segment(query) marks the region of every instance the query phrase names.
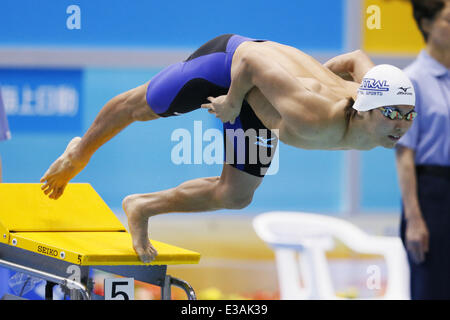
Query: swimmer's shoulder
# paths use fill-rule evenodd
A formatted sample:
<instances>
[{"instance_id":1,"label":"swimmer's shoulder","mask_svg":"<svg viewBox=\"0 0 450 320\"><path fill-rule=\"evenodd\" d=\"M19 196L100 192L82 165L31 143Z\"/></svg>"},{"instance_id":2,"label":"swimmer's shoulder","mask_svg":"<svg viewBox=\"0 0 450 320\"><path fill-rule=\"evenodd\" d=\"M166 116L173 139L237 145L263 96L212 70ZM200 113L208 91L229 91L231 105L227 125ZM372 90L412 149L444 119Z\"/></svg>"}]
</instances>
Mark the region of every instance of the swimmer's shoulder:
<instances>
[{"instance_id":1,"label":"swimmer's shoulder","mask_svg":"<svg viewBox=\"0 0 450 320\"><path fill-rule=\"evenodd\" d=\"M246 41L239 45L236 51L239 55L248 51L260 51L268 54L281 53L285 55L293 55L309 56L299 49L288 45L269 40L261 42L250 41Z\"/></svg>"}]
</instances>

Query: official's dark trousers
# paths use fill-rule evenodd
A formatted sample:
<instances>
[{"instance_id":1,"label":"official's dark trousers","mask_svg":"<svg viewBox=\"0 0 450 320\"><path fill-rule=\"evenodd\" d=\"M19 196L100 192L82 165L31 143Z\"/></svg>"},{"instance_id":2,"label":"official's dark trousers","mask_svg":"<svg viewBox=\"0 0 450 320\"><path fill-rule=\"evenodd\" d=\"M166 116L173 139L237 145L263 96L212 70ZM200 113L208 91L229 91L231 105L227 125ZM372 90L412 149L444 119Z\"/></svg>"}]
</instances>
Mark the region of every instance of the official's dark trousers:
<instances>
[{"instance_id":1,"label":"official's dark trousers","mask_svg":"<svg viewBox=\"0 0 450 320\"><path fill-rule=\"evenodd\" d=\"M416 166L418 189L418 196L420 207L430 235L429 242L429 250L425 257L425 261L419 264L414 263L408 251L408 258L410 267L411 281L411 299L415 300L422 299L450 299L450 167L422 166ZM401 220L400 233L403 243L406 248L405 237L406 223L404 213L404 208L402 203L402 216Z\"/></svg>"}]
</instances>

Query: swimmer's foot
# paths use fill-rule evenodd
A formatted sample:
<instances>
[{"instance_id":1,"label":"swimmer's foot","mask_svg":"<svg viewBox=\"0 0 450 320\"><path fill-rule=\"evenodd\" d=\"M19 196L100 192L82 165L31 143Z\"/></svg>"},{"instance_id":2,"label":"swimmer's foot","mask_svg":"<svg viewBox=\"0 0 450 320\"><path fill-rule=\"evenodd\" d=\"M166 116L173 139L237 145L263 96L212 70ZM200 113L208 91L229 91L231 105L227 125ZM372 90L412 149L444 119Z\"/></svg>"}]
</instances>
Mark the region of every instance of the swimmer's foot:
<instances>
[{"instance_id":1,"label":"swimmer's foot","mask_svg":"<svg viewBox=\"0 0 450 320\"><path fill-rule=\"evenodd\" d=\"M41 188L47 196L48 194L50 199L58 199L63 193L65 188L69 181L79 173L86 165L88 161L80 161L74 158L74 150L81 140L81 137L75 137L68 144L64 152L49 168L39 181L42 183L46 182Z\"/></svg>"},{"instance_id":2,"label":"swimmer's foot","mask_svg":"<svg viewBox=\"0 0 450 320\"><path fill-rule=\"evenodd\" d=\"M141 261L145 263L149 263L155 259L157 255L157 251L150 242L148 235L148 215L145 215L142 209L139 208L139 203L140 199L131 195L132 196L127 196L123 202L123 208L127 216L128 220L128 225L130 233L132 237L132 241L133 247L136 253L139 257Z\"/></svg>"}]
</instances>

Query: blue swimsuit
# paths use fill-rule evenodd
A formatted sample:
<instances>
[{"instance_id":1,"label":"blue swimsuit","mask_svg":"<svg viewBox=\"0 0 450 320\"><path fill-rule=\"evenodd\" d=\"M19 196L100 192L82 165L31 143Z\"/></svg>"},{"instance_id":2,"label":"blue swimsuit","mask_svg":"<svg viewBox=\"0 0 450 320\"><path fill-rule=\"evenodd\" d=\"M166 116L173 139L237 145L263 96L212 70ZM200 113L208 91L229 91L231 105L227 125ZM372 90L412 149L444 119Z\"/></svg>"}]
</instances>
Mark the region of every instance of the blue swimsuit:
<instances>
[{"instance_id":1,"label":"blue swimsuit","mask_svg":"<svg viewBox=\"0 0 450 320\"><path fill-rule=\"evenodd\" d=\"M207 97L211 96L216 97L222 95L226 95L231 84L231 67L233 55L238 46L245 41L254 41L261 42L266 40L258 40L232 34L224 34L209 41L203 45L184 61L169 66L152 78L148 86L146 98L149 105L155 113L162 117L168 117L185 113L198 109L203 103L209 103ZM277 146L278 140L275 134L265 127L256 115L249 104L244 100L240 114L233 125L228 122L223 124L225 151L225 162L243 171L255 176L263 177L269 167ZM245 144L237 143L237 134L230 135L231 130L240 130L245 132ZM227 148L234 148L233 156L227 156ZM256 152L249 152L251 144L257 147L251 148ZM254 155L249 153L256 153L256 159Z\"/></svg>"}]
</instances>

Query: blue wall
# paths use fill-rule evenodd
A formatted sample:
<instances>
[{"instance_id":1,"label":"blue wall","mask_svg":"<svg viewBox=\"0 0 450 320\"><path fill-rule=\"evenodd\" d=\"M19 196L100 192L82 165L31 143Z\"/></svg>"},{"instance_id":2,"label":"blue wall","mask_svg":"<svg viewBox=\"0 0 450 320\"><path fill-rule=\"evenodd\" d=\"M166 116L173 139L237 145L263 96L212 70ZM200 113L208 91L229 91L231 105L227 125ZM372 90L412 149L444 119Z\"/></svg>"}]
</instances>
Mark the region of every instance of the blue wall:
<instances>
[{"instance_id":1,"label":"blue wall","mask_svg":"<svg viewBox=\"0 0 450 320\"><path fill-rule=\"evenodd\" d=\"M194 48L221 33L236 33L252 37L259 37L289 44L307 50L322 50L337 51L343 49L343 0L301 1L268 1L264 0L244 1L239 0L217 1L198 0L194 1L171 0L167 1L153 0L94 0L1 0L0 5L0 45L21 46L85 46L168 47ZM77 4L81 10L81 29L69 30L66 26L66 20L71 15L66 13L67 6Z\"/></svg>"},{"instance_id":2,"label":"blue wall","mask_svg":"<svg viewBox=\"0 0 450 320\"><path fill-rule=\"evenodd\" d=\"M379 147L369 151L361 152L361 188L361 204L363 209L368 212L400 212L401 198L395 161L395 150Z\"/></svg>"}]
</instances>

